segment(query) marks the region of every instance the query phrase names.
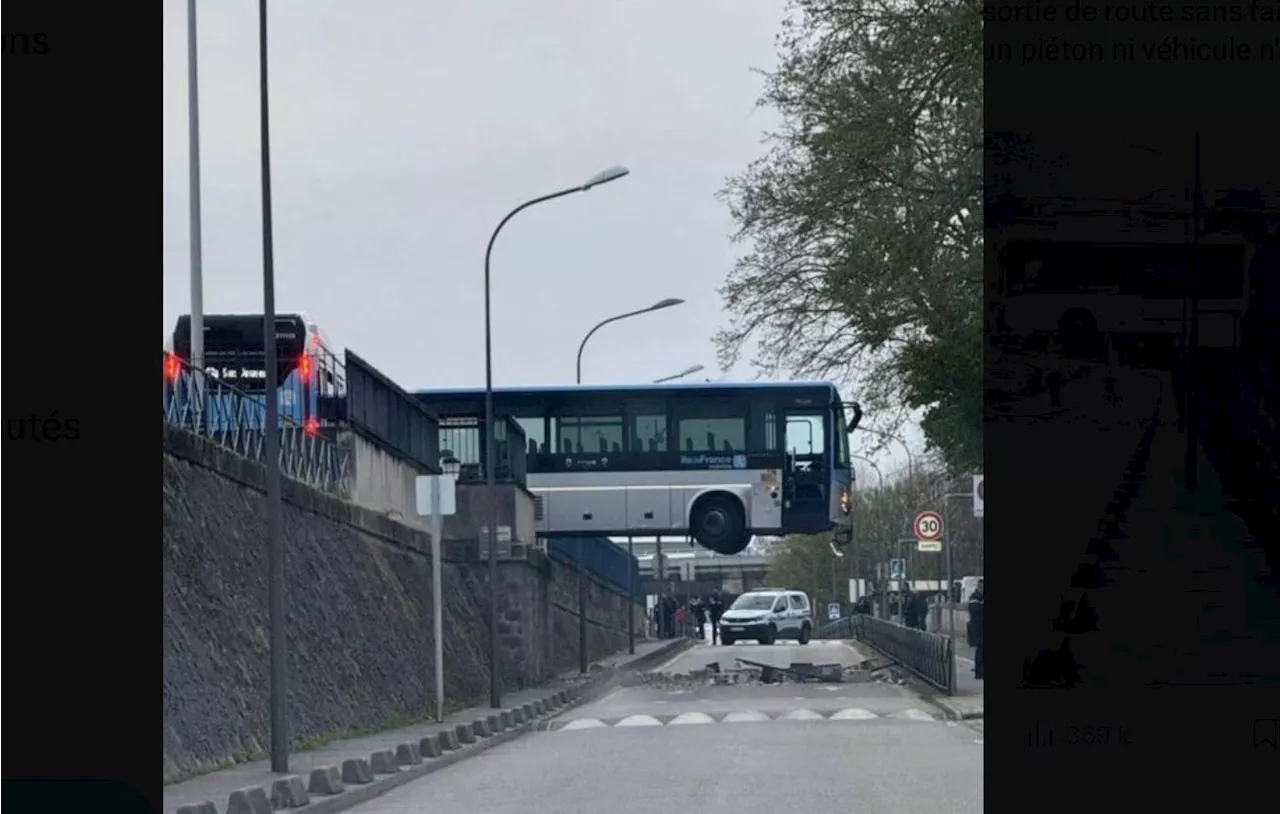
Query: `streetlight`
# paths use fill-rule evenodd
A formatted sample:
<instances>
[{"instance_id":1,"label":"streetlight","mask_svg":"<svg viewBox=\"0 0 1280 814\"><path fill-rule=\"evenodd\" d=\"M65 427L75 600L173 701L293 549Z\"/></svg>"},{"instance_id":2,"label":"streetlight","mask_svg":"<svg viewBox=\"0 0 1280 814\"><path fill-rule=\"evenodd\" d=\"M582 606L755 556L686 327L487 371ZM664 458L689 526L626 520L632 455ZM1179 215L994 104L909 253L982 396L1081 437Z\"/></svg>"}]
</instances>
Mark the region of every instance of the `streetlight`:
<instances>
[{"instance_id":1,"label":"streetlight","mask_svg":"<svg viewBox=\"0 0 1280 814\"><path fill-rule=\"evenodd\" d=\"M586 571L584 561L584 543L580 537L576 545L578 567L577 582L579 629L579 652L580 672L585 675L589 672L589 660L587 650L586 595ZM605 325L625 319L683 304L684 300L676 298L666 298L655 303L649 307L611 317L598 323L587 332L579 346L576 365L576 384L582 383L581 368L582 354L587 342L595 332ZM633 597L628 597L628 603L632 601Z\"/></svg>"},{"instance_id":2,"label":"streetlight","mask_svg":"<svg viewBox=\"0 0 1280 814\"><path fill-rule=\"evenodd\" d=\"M882 471L874 461L870 457L854 454L850 457L860 460L865 461L873 470L877 474L879 483L879 488L882 492L884 489L884 477Z\"/></svg>"},{"instance_id":3,"label":"streetlight","mask_svg":"<svg viewBox=\"0 0 1280 814\"><path fill-rule=\"evenodd\" d=\"M663 383L677 380L701 371L704 369L704 365L698 364L687 368L681 372L654 380L654 383Z\"/></svg>"},{"instance_id":4,"label":"streetlight","mask_svg":"<svg viewBox=\"0 0 1280 814\"><path fill-rule=\"evenodd\" d=\"M860 426L856 429L890 440L895 441L902 446L907 455L908 475L909 480L913 479L914 472L913 457L910 448L904 440L900 437L881 430L876 430L868 427Z\"/></svg>"},{"instance_id":5,"label":"streetlight","mask_svg":"<svg viewBox=\"0 0 1280 814\"><path fill-rule=\"evenodd\" d=\"M267 504L266 508L269 590L269 632L270 666L269 711L271 730L270 756L272 772L288 773L287 701L287 665L284 593L284 555L281 529L282 505L278 411L278 375L275 321L274 264L269 124L267 0L259 0L260 121L261 191L264 303L263 307L266 409L265 422L265 471Z\"/></svg>"},{"instance_id":6,"label":"streetlight","mask_svg":"<svg viewBox=\"0 0 1280 814\"><path fill-rule=\"evenodd\" d=\"M492 248L503 227L518 213L532 206L593 188L626 176L630 170L621 166L614 166L599 172L580 185L528 200L510 211L499 223L492 234L486 249L484 265L485 345L486 384L485 401L485 462L489 523L488 527L489 625L490 649L489 661L490 675L490 703L493 708L500 708L501 703L498 673L497 576L497 505L493 495L495 484L495 425L493 403L491 317L491 283L490 264ZM265 0L259 0L263 4L265 16Z\"/></svg>"},{"instance_id":7,"label":"streetlight","mask_svg":"<svg viewBox=\"0 0 1280 814\"><path fill-rule=\"evenodd\" d=\"M597 324L584 336L577 353L577 363L576 380L579 385L582 381L581 368L582 353L587 342L596 331L605 325L625 319L683 304L685 300L674 298L668 298L659 301L648 307L638 310L618 315L604 320ZM695 369L691 369L679 375L687 375ZM701 369L700 365L697 369Z\"/></svg>"}]
</instances>

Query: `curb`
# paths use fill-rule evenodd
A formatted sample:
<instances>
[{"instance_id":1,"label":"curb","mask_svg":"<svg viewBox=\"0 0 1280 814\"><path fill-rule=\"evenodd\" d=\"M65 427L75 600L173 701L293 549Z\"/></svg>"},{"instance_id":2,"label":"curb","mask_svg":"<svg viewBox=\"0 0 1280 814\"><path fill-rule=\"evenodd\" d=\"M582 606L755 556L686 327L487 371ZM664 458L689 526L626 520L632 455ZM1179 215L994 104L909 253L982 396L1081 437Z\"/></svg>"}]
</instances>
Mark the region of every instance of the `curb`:
<instances>
[{"instance_id":1,"label":"curb","mask_svg":"<svg viewBox=\"0 0 1280 814\"><path fill-rule=\"evenodd\" d=\"M335 794L307 794L302 777L288 775L275 778L268 784L232 791L226 812L266 812L296 808L309 814L335 814L369 801L413 781L534 731L544 731L551 720L608 692L627 673L643 670L692 646L692 640L680 638L620 667L603 668L583 681L555 691L548 698L528 706L544 710L526 719L521 707L497 711L464 727L474 729L470 743L456 743L456 748L420 763L396 768L395 773L370 775L366 782L338 784L343 790ZM346 773L348 763L362 764L366 773L370 771L369 757L343 761L342 767L315 768L312 773L326 771L335 778ZM217 814L218 808L210 802L180 806L177 814ZM395 753L373 755L375 763L395 762ZM521 721L496 732L491 724L517 720ZM281 793L284 788L291 788L295 794Z\"/></svg>"}]
</instances>

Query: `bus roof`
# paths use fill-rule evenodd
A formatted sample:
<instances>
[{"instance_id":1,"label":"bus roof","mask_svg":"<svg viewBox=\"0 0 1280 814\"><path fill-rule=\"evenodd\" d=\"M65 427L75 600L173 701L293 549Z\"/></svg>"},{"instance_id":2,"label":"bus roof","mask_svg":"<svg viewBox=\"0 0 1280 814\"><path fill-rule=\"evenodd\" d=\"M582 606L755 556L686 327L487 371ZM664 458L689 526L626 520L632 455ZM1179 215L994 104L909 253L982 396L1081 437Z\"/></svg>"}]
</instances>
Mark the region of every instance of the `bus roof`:
<instances>
[{"instance_id":1,"label":"bus roof","mask_svg":"<svg viewBox=\"0 0 1280 814\"><path fill-rule=\"evenodd\" d=\"M752 389L826 389L838 394L838 388L834 383L822 381L770 382L688 382L650 383L630 385L558 385L512 386L494 387L494 394L550 393L568 393L648 391L653 392ZM418 396L466 396L483 395L486 390L482 386L461 388L430 388L411 391Z\"/></svg>"}]
</instances>

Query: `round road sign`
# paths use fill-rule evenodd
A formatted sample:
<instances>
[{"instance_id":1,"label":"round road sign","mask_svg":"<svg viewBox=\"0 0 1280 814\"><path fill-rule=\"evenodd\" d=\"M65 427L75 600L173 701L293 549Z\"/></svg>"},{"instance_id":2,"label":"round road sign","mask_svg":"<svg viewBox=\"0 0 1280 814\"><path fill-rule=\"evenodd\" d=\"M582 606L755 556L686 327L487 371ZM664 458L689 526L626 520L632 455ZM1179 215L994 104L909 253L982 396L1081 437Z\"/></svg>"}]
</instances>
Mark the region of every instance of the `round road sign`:
<instances>
[{"instance_id":1,"label":"round road sign","mask_svg":"<svg viewBox=\"0 0 1280 814\"><path fill-rule=\"evenodd\" d=\"M912 526L917 540L928 541L942 540L943 532L943 520L941 515L934 511L923 511L918 514Z\"/></svg>"},{"instance_id":2,"label":"round road sign","mask_svg":"<svg viewBox=\"0 0 1280 814\"><path fill-rule=\"evenodd\" d=\"M979 500L985 500L985 490L984 488L985 482L984 478L978 481L977 488L977 495Z\"/></svg>"}]
</instances>

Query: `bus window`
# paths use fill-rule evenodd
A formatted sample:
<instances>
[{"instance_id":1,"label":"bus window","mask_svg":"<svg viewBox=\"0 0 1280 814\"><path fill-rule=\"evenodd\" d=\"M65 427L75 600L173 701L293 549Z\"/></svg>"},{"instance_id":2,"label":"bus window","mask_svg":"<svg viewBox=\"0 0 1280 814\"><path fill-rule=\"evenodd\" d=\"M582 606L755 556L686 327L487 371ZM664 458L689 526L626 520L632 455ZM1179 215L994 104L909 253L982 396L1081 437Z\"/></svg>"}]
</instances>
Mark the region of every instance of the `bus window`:
<instances>
[{"instance_id":1,"label":"bus window","mask_svg":"<svg viewBox=\"0 0 1280 814\"><path fill-rule=\"evenodd\" d=\"M740 416L681 418L678 423L678 434L683 452L705 452L746 451L746 420Z\"/></svg>"},{"instance_id":2,"label":"bus window","mask_svg":"<svg viewBox=\"0 0 1280 814\"><path fill-rule=\"evenodd\" d=\"M557 452L588 455L616 453L621 452L623 440L623 420L620 415L598 416L559 416L552 419Z\"/></svg>"},{"instance_id":3,"label":"bus window","mask_svg":"<svg viewBox=\"0 0 1280 814\"><path fill-rule=\"evenodd\" d=\"M632 408L632 436L629 452L666 452L668 448L667 441L667 418L665 409L658 405L645 405L647 406Z\"/></svg>"},{"instance_id":4,"label":"bus window","mask_svg":"<svg viewBox=\"0 0 1280 814\"><path fill-rule=\"evenodd\" d=\"M516 422L525 433L529 454L547 453L546 432L546 422L542 416L514 417Z\"/></svg>"}]
</instances>

